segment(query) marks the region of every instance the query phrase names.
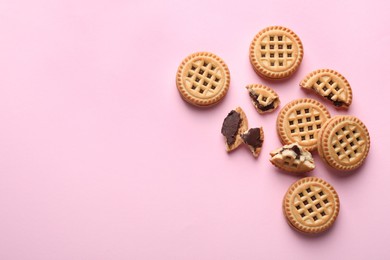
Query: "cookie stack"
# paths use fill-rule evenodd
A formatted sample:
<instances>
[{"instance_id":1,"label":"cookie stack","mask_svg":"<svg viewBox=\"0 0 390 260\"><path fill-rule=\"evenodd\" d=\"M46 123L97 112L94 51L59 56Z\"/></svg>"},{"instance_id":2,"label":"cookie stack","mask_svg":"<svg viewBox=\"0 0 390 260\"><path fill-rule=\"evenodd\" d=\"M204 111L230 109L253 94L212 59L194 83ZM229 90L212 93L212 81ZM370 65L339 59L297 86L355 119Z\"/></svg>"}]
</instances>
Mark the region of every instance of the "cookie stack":
<instances>
[{"instance_id":1,"label":"cookie stack","mask_svg":"<svg viewBox=\"0 0 390 260\"><path fill-rule=\"evenodd\" d=\"M370 139L368 131L363 122L355 116L345 115L332 117L324 104L309 98L302 98L291 101L280 110L276 123L277 132L283 146L271 152L270 162L282 170L296 174L308 172L316 168L311 152L317 150L324 163L334 169L342 171L353 171L362 165L368 154L370 147ZM289 224L296 230L308 234L320 233L331 227L338 215L340 207L339 198L334 188L324 180L316 177L307 177L296 181L288 190L283 201L283 211ZM190 55L180 64L176 78L176 85L183 99L193 105L204 107L215 105L224 98L229 88L230 78L229 70L221 58L211 53L203 52ZM288 78L297 70L301 63L304 54L302 42L292 30L279 26L271 26L260 31L251 42L249 56L252 67L259 76L268 80ZM352 102L352 89L346 78L335 70L327 69L319 69L308 74L300 83L301 88L309 92L313 92L338 109L348 109ZM239 107L228 113L223 122L221 132L224 137L227 152L231 152L242 144L246 144L255 157L259 157L264 139L263 127L248 128L248 120L243 110ZM253 106L259 114L272 112L280 105L280 99L275 90L260 84L251 84L246 87Z\"/></svg>"}]
</instances>

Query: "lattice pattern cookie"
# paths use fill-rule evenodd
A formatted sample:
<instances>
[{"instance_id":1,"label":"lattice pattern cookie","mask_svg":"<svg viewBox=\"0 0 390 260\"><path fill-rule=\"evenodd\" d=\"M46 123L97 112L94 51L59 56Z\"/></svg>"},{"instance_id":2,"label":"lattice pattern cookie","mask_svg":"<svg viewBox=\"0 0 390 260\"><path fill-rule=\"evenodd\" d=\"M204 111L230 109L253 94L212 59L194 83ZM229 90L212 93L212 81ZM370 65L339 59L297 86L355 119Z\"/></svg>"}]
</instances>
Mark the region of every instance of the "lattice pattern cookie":
<instances>
[{"instance_id":1,"label":"lattice pattern cookie","mask_svg":"<svg viewBox=\"0 0 390 260\"><path fill-rule=\"evenodd\" d=\"M294 143L295 144L286 145L281 148L275 150L270 153L271 157L270 162L277 167L281 169L289 172L298 173L302 173L312 171L315 167L314 161L312 157L311 153L305 150L298 144Z\"/></svg>"},{"instance_id":2,"label":"lattice pattern cookie","mask_svg":"<svg viewBox=\"0 0 390 260\"><path fill-rule=\"evenodd\" d=\"M335 116L325 124L323 129L319 132L319 144L318 149L320 157L330 166L339 170L352 170L361 166L366 158L370 148L370 138L368 130L361 120L353 116Z\"/></svg>"},{"instance_id":3,"label":"lattice pattern cookie","mask_svg":"<svg viewBox=\"0 0 390 260\"><path fill-rule=\"evenodd\" d=\"M314 234L322 232L330 228L335 221L339 213L340 205L338 194L330 184L320 178L312 177L308 177L299 180L290 186L283 200L283 210L289 224L295 229L301 232L309 234Z\"/></svg>"},{"instance_id":4,"label":"lattice pattern cookie","mask_svg":"<svg viewBox=\"0 0 390 260\"><path fill-rule=\"evenodd\" d=\"M222 135L225 137L225 144L227 152L229 152L237 148L243 141L241 137L242 134L247 131L248 127L247 117L243 110L239 106L234 110L230 111L228 115L225 118L221 130Z\"/></svg>"},{"instance_id":5,"label":"lattice pattern cookie","mask_svg":"<svg viewBox=\"0 0 390 260\"><path fill-rule=\"evenodd\" d=\"M176 77L176 85L183 99L193 105L204 107L213 105L221 101L228 91L230 82L230 73L227 66L222 59L212 53L204 52L194 53L183 60L178 69Z\"/></svg>"},{"instance_id":6,"label":"lattice pattern cookie","mask_svg":"<svg viewBox=\"0 0 390 260\"><path fill-rule=\"evenodd\" d=\"M282 143L287 144L295 143L296 142L307 150L311 151L317 148L318 133L323 125L330 117L330 115L326 107L317 101L312 99L297 99L287 104L279 113L277 120L277 130Z\"/></svg>"},{"instance_id":7,"label":"lattice pattern cookie","mask_svg":"<svg viewBox=\"0 0 390 260\"><path fill-rule=\"evenodd\" d=\"M279 26L272 26L264 29L257 34L253 40L250 47L250 60L253 67L259 76L272 79L278 79L287 77L293 74L299 66L303 57L303 47L300 39L294 32L287 28Z\"/></svg>"},{"instance_id":8,"label":"lattice pattern cookie","mask_svg":"<svg viewBox=\"0 0 390 260\"><path fill-rule=\"evenodd\" d=\"M310 73L300 82L300 86L305 89L313 90L318 94L327 100L328 100L337 108L343 108L347 109L350 105L352 101L352 90L346 78L339 73L333 70L327 69L320 69Z\"/></svg>"},{"instance_id":9,"label":"lattice pattern cookie","mask_svg":"<svg viewBox=\"0 0 390 260\"><path fill-rule=\"evenodd\" d=\"M277 93L272 89L266 86L258 84L252 84L245 87L247 88L247 89L252 102L258 113L262 114L265 113L274 111L279 105L280 103L279 97Z\"/></svg>"}]
</instances>

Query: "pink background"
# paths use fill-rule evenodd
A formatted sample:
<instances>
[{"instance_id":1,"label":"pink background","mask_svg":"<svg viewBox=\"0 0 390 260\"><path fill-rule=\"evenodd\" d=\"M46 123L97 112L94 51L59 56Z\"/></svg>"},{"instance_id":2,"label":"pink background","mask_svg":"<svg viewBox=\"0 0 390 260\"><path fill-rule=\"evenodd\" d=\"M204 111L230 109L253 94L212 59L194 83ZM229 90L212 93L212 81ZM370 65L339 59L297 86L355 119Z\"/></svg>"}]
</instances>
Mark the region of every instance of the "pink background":
<instances>
[{"instance_id":1,"label":"pink background","mask_svg":"<svg viewBox=\"0 0 390 260\"><path fill-rule=\"evenodd\" d=\"M1 0L0 8L0 260L30 259L203 259L313 259L389 259L390 177L387 150L390 146L388 105L389 101L390 18L388 1L239 1L196 1L44 0ZM311 175L322 177L335 186L341 199L341 212L333 229L318 237L307 237L292 230L286 223L281 210L281 201L289 185L300 178L277 170L268 162L270 150L280 146L275 129L276 112L263 116L258 115L252 106L244 86L250 83L263 83L273 87L280 95L283 106L292 99L308 96L297 85L304 75L317 68L333 68L344 74L352 85L354 96L353 104L348 113L360 117L370 130L372 142L371 151L364 166L352 174L343 174L327 169L315 153L317 168ZM189 54L197 51L211 51L223 58L229 67L232 77L230 90L222 103L211 109L197 109L182 101L175 87L175 74L180 61ZM283 25L291 28L299 35L304 45L305 55L299 71L290 79L282 82L266 82L258 77L251 68L248 56L249 43L258 31L269 25ZM255 160L245 146L230 154L225 153L220 128L226 113L240 105L246 112L251 126L263 126L266 140L259 159ZM343 113L328 106L332 115Z\"/></svg>"}]
</instances>

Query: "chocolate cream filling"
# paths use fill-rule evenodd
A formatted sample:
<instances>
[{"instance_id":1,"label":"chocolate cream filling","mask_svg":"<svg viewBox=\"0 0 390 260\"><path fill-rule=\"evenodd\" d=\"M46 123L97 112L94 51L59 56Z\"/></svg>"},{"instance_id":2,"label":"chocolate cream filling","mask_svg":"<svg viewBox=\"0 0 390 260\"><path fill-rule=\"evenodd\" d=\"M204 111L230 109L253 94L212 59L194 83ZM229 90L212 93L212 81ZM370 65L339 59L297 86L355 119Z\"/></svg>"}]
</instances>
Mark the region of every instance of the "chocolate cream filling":
<instances>
[{"instance_id":1,"label":"chocolate cream filling","mask_svg":"<svg viewBox=\"0 0 390 260\"><path fill-rule=\"evenodd\" d=\"M249 92L249 94L255 105L258 109L262 111L266 111L274 108L274 102L275 100L272 101L269 105L265 106L263 106L263 105L259 103L258 99L259 95L255 94L256 93Z\"/></svg>"},{"instance_id":2,"label":"chocolate cream filling","mask_svg":"<svg viewBox=\"0 0 390 260\"><path fill-rule=\"evenodd\" d=\"M261 147L262 147L263 140L261 140L260 135L260 129L258 128L250 128L245 134L241 135L241 136L245 143L251 146L255 149Z\"/></svg>"},{"instance_id":3,"label":"chocolate cream filling","mask_svg":"<svg viewBox=\"0 0 390 260\"><path fill-rule=\"evenodd\" d=\"M227 116L224 120L221 132L226 138L226 141L229 146L233 145L235 143L238 131L240 127L242 120L242 119L239 113L234 110L232 110Z\"/></svg>"},{"instance_id":4,"label":"chocolate cream filling","mask_svg":"<svg viewBox=\"0 0 390 260\"><path fill-rule=\"evenodd\" d=\"M296 159L298 159L300 157L301 153L301 151L298 146L295 145L290 149L296 153Z\"/></svg>"},{"instance_id":5,"label":"chocolate cream filling","mask_svg":"<svg viewBox=\"0 0 390 260\"><path fill-rule=\"evenodd\" d=\"M302 153L301 152L300 148L298 146L294 145L293 147L289 148L282 148L279 153L281 154L284 152L282 151L289 150L293 151L296 155L296 159L299 159Z\"/></svg>"},{"instance_id":6,"label":"chocolate cream filling","mask_svg":"<svg viewBox=\"0 0 390 260\"><path fill-rule=\"evenodd\" d=\"M332 100L333 95L331 92L329 95L325 96L324 97L331 101L336 107L340 107L344 105L344 102L343 101L335 100L337 101Z\"/></svg>"}]
</instances>

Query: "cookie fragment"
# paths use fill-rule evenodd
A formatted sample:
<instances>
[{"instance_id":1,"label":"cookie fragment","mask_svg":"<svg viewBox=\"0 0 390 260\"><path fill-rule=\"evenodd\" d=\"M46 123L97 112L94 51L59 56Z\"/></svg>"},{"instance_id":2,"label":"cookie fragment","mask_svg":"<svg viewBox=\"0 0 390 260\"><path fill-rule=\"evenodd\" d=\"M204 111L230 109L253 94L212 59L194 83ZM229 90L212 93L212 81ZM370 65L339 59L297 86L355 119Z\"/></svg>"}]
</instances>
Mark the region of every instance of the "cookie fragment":
<instances>
[{"instance_id":1,"label":"cookie fragment","mask_svg":"<svg viewBox=\"0 0 390 260\"><path fill-rule=\"evenodd\" d=\"M317 148L318 138L318 133L323 125L330 117L330 115L326 107L319 102L313 99L298 99L292 101L282 108L277 119L277 129L280 139L283 144L290 144L296 142L308 151L311 151Z\"/></svg>"},{"instance_id":2,"label":"cookie fragment","mask_svg":"<svg viewBox=\"0 0 390 260\"><path fill-rule=\"evenodd\" d=\"M353 170L361 166L365 160L370 149L370 138L368 130L362 121L356 117L347 115L333 117L324 125L319 134L319 140L318 151L320 156L326 164L338 170L347 171Z\"/></svg>"},{"instance_id":3,"label":"cookie fragment","mask_svg":"<svg viewBox=\"0 0 390 260\"><path fill-rule=\"evenodd\" d=\"M340 203L338 195L335 189L328 183L322 179L315 177L308 177L299 180L290 186L283 199L283 212L289 225L298 231L307 234L315 234L323 232L329 229L334 223L339 213L340 207Z\"/></svg>"},{"instance_id":4,"label":"cookie fragment","mask_svg":"<svg viewBox=\"0 0 390 260\"><path fill-rule=\"evenodd\" d=\"M303 148L297 143L292 144L283 146L283 147L275 150L270 153L271 157L270 162L275 166L283 170L294 173L302 173L312 171L315 167L314 161L311 153L307 151Z\"/></svg>"},{"instance_id":5,"label":"cookie fragment","mask_svg":"<svg viewBox=\"0 0 390 260\"><path fill-rule=\"evenodd\" d=\"M193 105L203 107L211 106L216 104L224 98L229 88L230 80L230 73L227 66L223 60L214 54L207 52L198 52L190 55L183 60L178 69L176 76L176 85L179 92L184 100Z\"/></svg>"},{"instance_id":6,"label":"cookie fragment","mask_svg":"<svg viewBox=\"0 0 390 260\"><path fill-rule=\"evenodd\" d=\"M332 103L336 108L341 108L348 109L352 102L352 90L350 85L346 78L338 72L334 70L328 69L320 69L310 73L300 82L300 86L305 89L313 90L316 93Z\"/></svg>"},{"instance_id":7,"label":"cookie fragment","mask_svg":"<svg viewBox=\"0 0 390 260\"><path fill-rule=\"evenodd\" d=\"M241 134L243 134L248 128L247 118L243 110L239 106L234 110L230 111L228 115L225 118L221 130L222 135L225 137L225 142L227 153L237 148L242 142Z\"/></svg>"},{"instance_id":8,"label":"cookie fragment","mask_svg":"<svg viewBox=\"0 0 390 260\"><path fill-rule=\"evenodd\" d=\"M302 42L296 34L290 29L280 26L270 26L260 31L254 38L250 46L250 60L253 68L259 76L269 79L279 79L291 76L298 68L301 63L304 54Z\"/></svg>"},{"instance_id":9,"label":"cookie fragment","mask_svg":"<svg viewBox=\"0 0 390 260\"><path fill-rule=\"evenodd\" d=\"M241 137L244 143L247 144L251 151L254 157L258 157L261 151L264 140L264 133L262 127L258 128L251 128L243 133L242 135L241 133Z\"/></svg>"},{"instance_id":10,"label":"cookie fragment","mask_svg":"<svg viewBox=\"0 0 390 260\"><path fill-rule=\"evenodd\" d=\"M279 97L277 93L272 89L266 86L259 84L252 84L245 87L247 88L247 89L252 102L258 113L262 114L265 113L274 111L279 105L280 103Z\"/></svg>"}]
</instances>

